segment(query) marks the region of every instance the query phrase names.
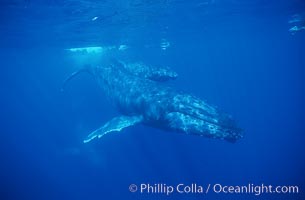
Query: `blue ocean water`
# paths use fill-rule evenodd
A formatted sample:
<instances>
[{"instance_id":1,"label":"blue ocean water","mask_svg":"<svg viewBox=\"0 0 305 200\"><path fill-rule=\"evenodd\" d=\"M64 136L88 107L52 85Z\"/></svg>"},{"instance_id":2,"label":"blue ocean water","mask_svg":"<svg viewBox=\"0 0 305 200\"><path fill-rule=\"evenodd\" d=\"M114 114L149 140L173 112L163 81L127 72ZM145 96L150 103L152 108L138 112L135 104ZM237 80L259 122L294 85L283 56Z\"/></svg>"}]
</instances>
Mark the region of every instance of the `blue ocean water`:
<instances>
[{"instance_id":1,"label":"blue ocean water","mask_svg":"<svg viewBox=\"0 0 305 200\"><path fill-rule=\"evenodd\" d=\"M0 13L1 106L0 185L0 199L150 199L304 199L305 137L305 29L305 4L303 0L242 0L127 0L103 1L91 0L0 0ZM121 57L140 61L150 64L168 66L179 74L178 79L169 83L170 86L195 95L233 116L246 135L234 144L224 141L164 131L140 125L117 132L83 145L83 140L88 134L119 114L110 104L96 82L89 75L83 74L71 81L63 93L60 89L64 79L85 62L96 63L100 57L74 54L66 49L90 46L117 48ZM259 186L263 184L275 186L298 186L298 192L264 193L252 192L240 194L217 192L217 186ZM168 195L161 191L140 191L141 184L161 187L196 184L204 188L211 187L208 193L191 192L182 194L176 191ZM137 192L130 192L131 183L139 187Z\"/></svg>"}]
</instances>

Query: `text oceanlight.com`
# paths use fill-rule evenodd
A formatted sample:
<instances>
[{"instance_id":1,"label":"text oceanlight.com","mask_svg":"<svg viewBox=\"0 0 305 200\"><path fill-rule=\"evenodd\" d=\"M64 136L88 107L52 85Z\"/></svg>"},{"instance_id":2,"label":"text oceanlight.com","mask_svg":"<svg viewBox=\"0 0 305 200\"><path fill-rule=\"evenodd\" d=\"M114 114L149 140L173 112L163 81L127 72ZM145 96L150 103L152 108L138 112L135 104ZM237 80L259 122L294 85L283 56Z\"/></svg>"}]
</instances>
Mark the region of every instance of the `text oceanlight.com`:
<instances>
[{"instance_id":1,"label":"text oceanlight.com","mask_svg":"<svg viewBox=\"0 0 305 200\"><path fill-rule=\"evenodd\" d=\"M204 185L195 183L190 184L186 184L180 183L176 185L170 185L162 183L151 184L149 183L142 183L140 184L132 184L128 187L130 192L137 192L141 194L159 194L170 195L174 193L187 194L206 194L210 193L235 194L252 194L257 196L264 194L297 194L300 192L298 186L289 186L281 185L275 186L262 183L263 184L254 184L250 183L246 185L225 185L217 183L215 184L208 184Z\"/></svg>"}]
</instances>

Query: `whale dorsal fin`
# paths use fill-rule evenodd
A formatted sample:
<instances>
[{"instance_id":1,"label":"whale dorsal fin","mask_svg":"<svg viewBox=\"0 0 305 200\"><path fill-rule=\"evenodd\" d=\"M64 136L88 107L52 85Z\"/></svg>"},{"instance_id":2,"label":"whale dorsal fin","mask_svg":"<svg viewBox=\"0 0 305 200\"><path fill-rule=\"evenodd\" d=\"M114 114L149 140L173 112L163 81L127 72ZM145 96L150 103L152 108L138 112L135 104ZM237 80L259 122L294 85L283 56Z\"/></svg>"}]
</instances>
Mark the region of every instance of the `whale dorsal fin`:
<instances>
[{"instance_id":1,"label":"whale dorsal fin","mask_svg":"<svg viewBox=\"0 0 305 200\"><path fill-rule=\"evenodd\" d=\"M147 65L141 62L129 63L125 63L121 61L119 61L125 70L133 75L134 75L138 77L147 79L158 82L165 82L167 81L176 79L178 75L176 72L172 70L168 67L157 67L149 65Z\"/></svg>"},{"instance_id":2,"label":"whale dorsal fin","mask_svg":"<svg viewBox=\"0 0 305 200\"><path fill-rule=\"evenodd\" d=\"M87 143L96 138L100 138L106 134L109 133L114 132L118 132L125 128L132 126L141 122L142 122L143 118L142 116L118 116L120 117L116 117L109 121L101 127L98 129L89 134L86 139L84 139L83 143Z\"/></svg>"}]
</instances>

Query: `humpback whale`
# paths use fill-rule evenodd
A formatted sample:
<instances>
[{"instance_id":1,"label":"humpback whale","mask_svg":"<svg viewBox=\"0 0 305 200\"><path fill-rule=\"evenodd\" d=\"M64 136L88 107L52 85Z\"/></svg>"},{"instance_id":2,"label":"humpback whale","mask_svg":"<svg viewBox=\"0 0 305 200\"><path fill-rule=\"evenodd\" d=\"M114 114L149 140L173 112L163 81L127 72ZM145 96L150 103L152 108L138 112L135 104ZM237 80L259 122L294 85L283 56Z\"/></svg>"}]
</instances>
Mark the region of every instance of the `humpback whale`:
<instances>
[{"instance_id":1,"label":"humpback whale","mask_svg":"<svg viewBox=\"0 0 305 200\"><path fill-rule=\"evenodd\" d=\"M112 119L88 135L82 142L86 143L96 138L100 138L106 134L114 132L118 132L128 127L141 123L145 125L165 130L221 139L233 142L243 137L242 130L236 126L235 122L229 115L222 112L200 99L192 95L178 91L159 82L177 78L177 74L168 68L155 68L147 66L142 63L127 64L116 60L112 60L99 66L93 66L89 65L70 75L64 82L64 86L74 77L81 72L87 72L93 76L100 86L112 104L117 108L121 115Z\"/></svg>"},{"instance_id":2,"label":"humpback whale","mask_svg":"<svg viewBox=\"0 0 305 200\"><path fill-rule=\"evenodd\" d=\"M168 67L158 67L145 65L145 64L141 62L129 63L125 63L121 61L120 62L124 68L125 69L130 73L136 76L156 81L163 82L176 79L178 75L175 71L172 70Z\"/></svg>"}]
</instances>

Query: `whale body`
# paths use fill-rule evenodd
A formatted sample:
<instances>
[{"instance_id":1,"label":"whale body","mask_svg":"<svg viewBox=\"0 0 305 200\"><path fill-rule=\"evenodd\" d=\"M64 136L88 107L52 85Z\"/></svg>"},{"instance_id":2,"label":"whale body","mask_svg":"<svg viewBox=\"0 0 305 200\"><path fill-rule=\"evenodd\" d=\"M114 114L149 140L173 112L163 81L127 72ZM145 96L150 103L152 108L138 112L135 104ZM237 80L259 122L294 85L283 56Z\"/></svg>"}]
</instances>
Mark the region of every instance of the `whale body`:
<instances>
[{"instance_id":1,"label":"whale body","mask_svg":"<svg viewBox=\"0 0 305 200\"><path fill-rule=\"evenodd\" d=\"M135 64L137 68L129 67L134 65L127 65L121 62L112 60L111 62L107 62L100 66L88 66L74 73L65 80L65 84L75 76L81 72L88 72L94 77L110 101L118 110L122 115L114 118L106 123L102 126L88 135L83 142L86 143L96 138L100 138L106 134L114 132L118 132L125 128L141 123L145 125L165 130L214 138L222 139L233 142L243 137L242 130L236 126L235 121L228 115L218 110L204 101L192 95L179 91L160 83L160 80L169 80L177 77L177 74L167 68L154 68L145 71L149 72L145 74L138 72L141 64ZM157 73L159 79L155 79Z\"/></svg>"}]
</instances>

